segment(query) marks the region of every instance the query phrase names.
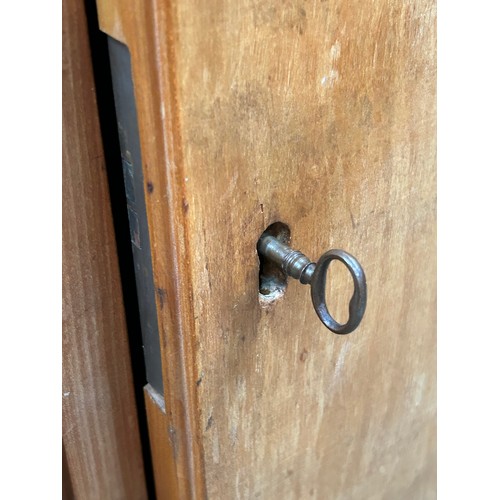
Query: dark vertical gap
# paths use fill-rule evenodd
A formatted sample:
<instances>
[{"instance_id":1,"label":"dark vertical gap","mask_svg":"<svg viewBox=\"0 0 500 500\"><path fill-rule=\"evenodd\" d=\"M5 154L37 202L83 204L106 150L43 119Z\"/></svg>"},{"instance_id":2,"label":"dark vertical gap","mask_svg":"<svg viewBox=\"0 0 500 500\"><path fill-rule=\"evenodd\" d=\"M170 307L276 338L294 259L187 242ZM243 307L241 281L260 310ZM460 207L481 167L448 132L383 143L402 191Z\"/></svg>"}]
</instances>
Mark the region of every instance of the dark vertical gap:
<instances>
[{"instance_id":1,"label":"dark vertical gap","mask_svg":"<svg viewBox=\"0 0 500 500\"><path fill-rule=\"evenodd\" d=\"M107 35L99 30L96 4L94 0L84 0L86 12L99 117L107 173L118 256L130 351L134 388L147 491L150 499L156 498L151 454L143 389L147 382L142 340L132 251L130 239L127 205L115 108L107 41Z\"/></svg>"}]
</instances>

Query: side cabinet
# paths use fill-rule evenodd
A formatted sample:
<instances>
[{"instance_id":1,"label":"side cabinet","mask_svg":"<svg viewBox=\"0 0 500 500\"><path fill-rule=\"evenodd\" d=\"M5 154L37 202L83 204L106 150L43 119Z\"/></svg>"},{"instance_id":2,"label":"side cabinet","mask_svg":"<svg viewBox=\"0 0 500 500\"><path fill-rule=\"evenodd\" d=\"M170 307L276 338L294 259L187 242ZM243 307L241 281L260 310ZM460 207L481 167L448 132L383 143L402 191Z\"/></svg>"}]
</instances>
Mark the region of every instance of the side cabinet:
<instances>
[{"instance_id":1,"label":"side cabinet","mask_svg":"<svg viewBox=\"0 0 500 500\"><path fill-rule=\"evenodd\" d=\"M131 239L142 266L138 287L144 286L143 328L149 382L145 392L158 498L227 499L428 499L436 497L436 112L436 7L433 0L304 1L97 0L100 26L130 59L123 64L111 49L125 173L132 172ZM256 248L260 237L270 227L283 229L291 245L315 260L329 248L345 249L359 260L365 272L369 299L360 327L345 336L332 333L318 320L307 287L282 275L280 293L270 294L261 280L265 270ZM351 275L336 262L328 272L328 304L340 319L345 321L352 288ZM117 90L123 65L130 64L128 94Z\"/></svg>"}]
</instances>

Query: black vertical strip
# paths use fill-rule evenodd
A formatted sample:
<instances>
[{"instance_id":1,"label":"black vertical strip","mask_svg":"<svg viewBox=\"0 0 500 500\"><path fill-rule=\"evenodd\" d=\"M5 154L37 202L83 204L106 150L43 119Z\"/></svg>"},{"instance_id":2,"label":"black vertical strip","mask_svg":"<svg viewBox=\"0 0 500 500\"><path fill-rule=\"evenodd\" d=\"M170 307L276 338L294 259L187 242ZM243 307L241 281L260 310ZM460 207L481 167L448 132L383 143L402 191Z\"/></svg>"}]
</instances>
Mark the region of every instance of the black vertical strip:
<instances>
[{"instance_id":1,"label":"black vertical strip","mask_svg":"<svg viewBox=\"0 0 500 500\"><path fill-rule=\"evenodd\" d=\"M146 208L141 154L130 56L127 46L113 39L108 37L109 56L121 154L121 162L123 173L132 251L135 273L139 311L145 361L147 382L159 393L163 395L162 367L156 305L156 294L153 276L149 232ZM158 290L162 307L166 297L165 291ZM147 192L154 191L154 186L149 182Z\"/></svg>"},{"instance_id":2,"label":"black vertical strip","mask_svg":"<svg viewBox=\"0 0 500 500\"><path fill-rule=\"evenodd\" d=\"M139 311L132 250L130 242L128 216L124 179L122 172L120 147L113 93L107 36L99 30L97 12L95 0L84 0L86 12L98 110L109 188L121 279L128 335L139 430L141 441L145 476L148 498L156 499L151 453L143 388L148 383L143 352Z\"/></svg>"}]
</instances>

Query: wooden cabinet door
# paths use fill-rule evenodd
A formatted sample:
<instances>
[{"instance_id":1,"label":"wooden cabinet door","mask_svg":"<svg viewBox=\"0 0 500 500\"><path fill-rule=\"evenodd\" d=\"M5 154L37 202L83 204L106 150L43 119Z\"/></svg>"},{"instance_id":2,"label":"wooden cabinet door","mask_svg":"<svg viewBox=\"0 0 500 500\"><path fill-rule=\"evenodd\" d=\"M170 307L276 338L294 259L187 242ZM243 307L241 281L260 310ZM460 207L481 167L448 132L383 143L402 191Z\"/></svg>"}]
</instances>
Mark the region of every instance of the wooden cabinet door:
<instances>
[{"instance_id":1,"label":"wooden cabinet door","mask_svg":"<svg viewBox=\"0 0 500 500\"><path fill-rule=\"evenodd\" d=\"M97 0L101 29L129 47L132 66L161 356L162 390L146 387L157 491L160 498L426 499L435 497L436 366L435 353L436 294L435 221L435 5L432 0L316 1ZM364 268L368 287L368 306L360 328L347 336L332 335L318 320L306 287L291 279L283 296L271 304L259 299L259 260L255 245L267 226L279 221L290 227L292 245L314 259L330 248L342 248L356 256ZM341 268L333 267L332 308L342 314L351 291L350 277Z\"/></svg>"}]
</instances>

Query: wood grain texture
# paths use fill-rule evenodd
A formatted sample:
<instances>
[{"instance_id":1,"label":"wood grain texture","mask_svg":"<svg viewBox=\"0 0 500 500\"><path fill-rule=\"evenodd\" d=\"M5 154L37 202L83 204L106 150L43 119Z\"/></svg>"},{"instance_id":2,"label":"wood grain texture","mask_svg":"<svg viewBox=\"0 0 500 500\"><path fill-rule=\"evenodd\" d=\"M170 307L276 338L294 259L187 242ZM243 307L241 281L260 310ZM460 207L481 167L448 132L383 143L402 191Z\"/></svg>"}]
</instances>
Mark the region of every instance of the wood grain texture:
<instances>
[{"instance_id":1,"label":"wood grain texture","mask_svg":"<svg viewBox=\"0 0 500 500\"><path fill-rule=\"evenodd\" d=\"M163 311L158 303L162 340L167 421L174 428L181 452L177 460L180 497L224 499L244 498L435 499L436 362L435 357L436 290L435 227L435 5L433 1L360 0L263 2L219 0L215 2L158 0L145 6L134 1L98 0L102 28L126 42L131 50L146 178L155 188L147 197L156 287L166 290L168 302ZM292 244L314 259L330 248L343 248L356 256L365 268L369 292L367 313L359 330L345 337L331 335L319 322L310 303L309 290L294 281L274 307L263 309L258 300L258 259L255 245L264 228L278 220L291 227ZM344 273L334 282L332 294L344 305L350 285Z\"/></svg>"},{"instance_id":2,"label":"wood grain texture","mask_svg":"<svg viewBox=\"0 0 500 500\"><path fill-rule=\"evenodd\" d=\"M63 440L66 466L65 481L66 494L78 499L143 499L147 498L132 381L122 295L105 166L98 119L84 8L82 0L64 0L63 5Z\"/></svg>"},{"instance_id":3,"label":"wood grain texture","mask_svg":"<svg viewBox=\"0 0 500 500\"><path fill-rule=\"evenodd\" d=\"M194 332L193 293L189 276L191 270L189 245L186 223L186 200L183 187L184 179L181 144L177 139L179 131L175 84L175 57L172 44L168 40L173 19L172 3L167 2L159 3L136 0L97 0L100 29L128 46L131 57L144 177L151 244L161 350L167 433L175 445L162 450L168 456L154 467L156 490L165 493L164 478L170 476L169 463L175 463L177 484L171 495L177 494L179 498L204 498L206 494L203 460L202 433L199 424L197 389L198 372L195 362L197 340Z\"/></svg>"},{"instance_id":4,"label":"wood grain texture","mask_svg":"<svg viewBox=\"0 0 500 500\"><path fill-rule=\"evenodd\" d=\"M172 427L169 427L166 414L164 398L153 387L148 384L144 389L151 447L152 458L155 477L159 479L156 482L156 495L158 499L178 498L179 494L177 480L177 470L175 460L177 452L176 448L177 444L175 435Z\"/></svg>"}]
</instances>

